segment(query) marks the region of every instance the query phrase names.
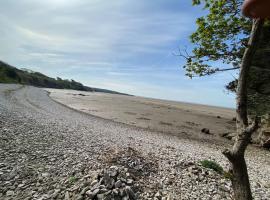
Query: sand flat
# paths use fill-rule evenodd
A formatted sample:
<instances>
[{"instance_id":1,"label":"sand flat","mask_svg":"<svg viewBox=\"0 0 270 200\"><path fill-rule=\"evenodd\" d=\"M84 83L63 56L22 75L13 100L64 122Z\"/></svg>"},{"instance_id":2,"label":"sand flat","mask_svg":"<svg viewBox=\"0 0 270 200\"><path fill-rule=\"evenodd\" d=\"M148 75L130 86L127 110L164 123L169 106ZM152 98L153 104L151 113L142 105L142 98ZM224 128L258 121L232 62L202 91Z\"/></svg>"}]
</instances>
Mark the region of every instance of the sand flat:
<instances>
[{"instance_id":1,"label":"sand flat","mask_svg":"<svg viewBox=\"0 0 270 200\"><path fill-rule=\"evenodd\" d=\"M85 92L72 90L52 89L45 89L50 93L50 97L57 101L70 107L92 115L131 125L156 131L168 133L181 136L188 136L198 138L210 137L201 133L201 128L208 128L214 137L220 138L220 134L227 132L233 132L235 127L232 119L235 115L235 110L233 109L211 106L163 100L131 96L93 92Z\"/></svg>"}]
</instances>

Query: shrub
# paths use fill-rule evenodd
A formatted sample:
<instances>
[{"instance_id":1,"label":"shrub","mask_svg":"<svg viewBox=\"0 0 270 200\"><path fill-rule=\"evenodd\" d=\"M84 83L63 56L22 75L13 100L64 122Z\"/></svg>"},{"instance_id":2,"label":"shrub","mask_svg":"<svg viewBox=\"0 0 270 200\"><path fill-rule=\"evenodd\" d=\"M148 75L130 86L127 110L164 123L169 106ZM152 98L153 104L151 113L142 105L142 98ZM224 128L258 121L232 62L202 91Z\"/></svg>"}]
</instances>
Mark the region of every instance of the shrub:
<instances>
[{"instance_id":1,"label":"shrub","mask_svg":"<svg viewBox=\"0 0 270 200\"><path fill-rule=\"evenodd\" d=\"M208 160L204 160L200 162L203 167L211 169L219 173L220 174L224 173L223 172L223 169L219 164L214 161Z\"/></svg>"},{"instance_id":2,"label":"shrub","mask_svg":"<svg viewBox=\"0 0 270 200\"><path fill-rule=\"evenodd\" d=\"M69 177L69 183L73 184L75 182L79 179L78 178L74 176L70 176L72 177Z\"/></svg>"}]
</instances>

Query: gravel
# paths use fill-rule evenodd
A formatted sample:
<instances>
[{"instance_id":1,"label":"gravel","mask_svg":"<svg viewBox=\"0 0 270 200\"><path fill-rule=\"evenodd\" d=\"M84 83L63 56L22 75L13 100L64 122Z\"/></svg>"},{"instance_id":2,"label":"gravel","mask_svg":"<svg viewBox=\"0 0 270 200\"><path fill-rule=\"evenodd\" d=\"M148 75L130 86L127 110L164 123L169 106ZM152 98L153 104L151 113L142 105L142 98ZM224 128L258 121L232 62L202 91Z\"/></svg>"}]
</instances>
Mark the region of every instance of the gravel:
<instances>
[{"instance_id":1,"label":"gravel","mask_svg":"<svg viewBox=\"0 0 270 200\"><path fill-rule=\"evenodd\" d=\"M27 86L3 84L0 87L0 199L64 199L68 200L91 199L154 199L158 200L187 199L231 199L232 193L230 181L220 174L210 169L205 168L200 165L200 161L205 159L217 161L227 171L229 162L222 156L221 151L229 144L217 145L185 139L165 134L153 132L99 118L70 109L53 101L43 89ZM262 200L270 199L270 160L269 151L251 147L247 151L247 160L254 199Z\"/></svg>"}]
</instances>

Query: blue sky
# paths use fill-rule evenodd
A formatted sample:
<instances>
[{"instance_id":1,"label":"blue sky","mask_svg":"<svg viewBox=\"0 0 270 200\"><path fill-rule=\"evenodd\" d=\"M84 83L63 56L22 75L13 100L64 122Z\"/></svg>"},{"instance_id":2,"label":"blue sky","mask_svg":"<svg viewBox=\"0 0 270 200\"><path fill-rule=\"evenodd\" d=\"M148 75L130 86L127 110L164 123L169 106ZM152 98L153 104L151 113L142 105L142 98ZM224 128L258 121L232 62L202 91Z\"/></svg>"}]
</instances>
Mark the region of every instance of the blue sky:
<instances>
[{"instance_id":1,"label":"blue sky","mask_svg":"<svg viewBox=\"0 0 270 200\"><path fill-rule=\"evenodd\" d=\"M44 73L49 76L73 79L81 82L85 85L109 89L141 96L229 107L234 107L235 97L225 91L224 85L234 77L228 72L209 77L192 79L187 78L183 69L184 60L172 53L185 48L192 49L188 36L196 29L195 21L197 17L203 15L203 11L197 7L192 7L191 0L184 1L174 0L115 0L111 1L105 0L48 0L44 1L30 0L0 0L1 5L0 10L0 59L20 68L27 68Z\"/></svg>"}]
</instances>

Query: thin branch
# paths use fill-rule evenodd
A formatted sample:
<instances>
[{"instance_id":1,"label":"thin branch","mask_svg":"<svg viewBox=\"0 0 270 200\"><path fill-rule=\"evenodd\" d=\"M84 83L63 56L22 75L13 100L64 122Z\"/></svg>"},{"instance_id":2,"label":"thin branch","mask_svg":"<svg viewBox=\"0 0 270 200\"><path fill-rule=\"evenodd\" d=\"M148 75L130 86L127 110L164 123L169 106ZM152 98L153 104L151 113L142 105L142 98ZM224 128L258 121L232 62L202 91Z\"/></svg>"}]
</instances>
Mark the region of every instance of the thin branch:
<instances>
[{"instance_id":1,"label":"thin branch","mask_svg":"<svg viewBox=\"0 0 270 200\"><path fill-rule=\"evenodd\" d=\"M218 68L214 71L218 72L221 72L235 70L240 69L240 67L232 67L234 68L230 68L220 69Z\"/></svg>"},{"instance_id":2,"label":"thin branch","mask_svg":"<svg viewBox=\"0 0 270 200\"><path fill-rule=\"evenodd\" d=\"M191 77L202 77L212 75L213 73L220 72L230 71L240 69L240 67L232 67L234 68L229 68L221 69L217 68L212 70L213 71L207 71L199 75L195 75Z\"/></svg>"},{"instance_id":3,"label":"thin branch","mask_svg":"<svg viewBox=\"0 0 270 200\"><path fill-rule=\"evenodd\" d=\"M189 53L187 51L187 47L183 50L182 51L179 47L178 50L178 54L174 53L172 54L175 56L179 56L185 58L186 60L192 58L196 57L194 56L189 55ZM181 53L183 52L186 54Z\"/></svg>"}]
</instances>

